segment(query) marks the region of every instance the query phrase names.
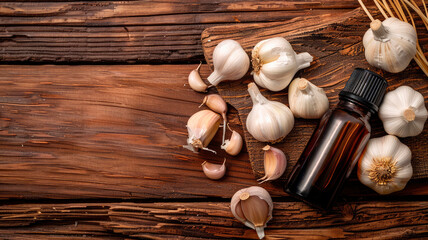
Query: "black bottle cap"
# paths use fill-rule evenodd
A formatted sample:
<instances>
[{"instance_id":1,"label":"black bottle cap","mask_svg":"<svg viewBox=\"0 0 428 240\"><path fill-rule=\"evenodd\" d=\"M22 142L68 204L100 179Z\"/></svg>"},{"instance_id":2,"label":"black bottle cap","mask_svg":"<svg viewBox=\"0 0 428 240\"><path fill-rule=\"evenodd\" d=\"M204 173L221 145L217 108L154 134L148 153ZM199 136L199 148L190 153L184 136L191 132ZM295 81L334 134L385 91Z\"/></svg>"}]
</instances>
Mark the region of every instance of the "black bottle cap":
<instances>
[{"instance_id":1,"label":"black bottle cap","mask_svg":"<svg viewBox=\"0 0 428 240\"><path fill-rule=\"evenodd\" d=\"M387 81L381 76L371 71L359 68L356 68L351 75L344 88L339 94L339 98L346 100L355 101L359 103L368 107L374 113L378 111L380 103L381 103L387 87Z\"/></svg>"}]
</instances>

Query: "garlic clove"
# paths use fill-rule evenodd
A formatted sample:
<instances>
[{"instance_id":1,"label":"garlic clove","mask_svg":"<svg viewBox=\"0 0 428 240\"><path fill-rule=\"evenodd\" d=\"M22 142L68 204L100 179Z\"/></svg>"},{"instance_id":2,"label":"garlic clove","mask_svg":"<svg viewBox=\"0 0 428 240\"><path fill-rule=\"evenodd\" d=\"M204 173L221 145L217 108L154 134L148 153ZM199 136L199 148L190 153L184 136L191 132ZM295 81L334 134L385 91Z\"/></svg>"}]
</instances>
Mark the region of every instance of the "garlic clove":
<instances>
[{"instance_id":1,"label":"garlic clove","mask_svg":"<svg viewBox=\"0 0 428 240\"><path fill-rule=\"evenodd\" d=\"M413 173L411 162L411 153L410 149L399 141L397 137L390 135L369 140L364 153L361 157L358 164L357 176L361 183L371 188L378 193L383 195L402 190L406 185Z\"/></svg>"},{"instance_id":2,"label":"garlic clove","mask_svg":"<svg viewBox=\"0 0 428 240\"><path fill-rule=\"evenodd\" d=\"M240 153L241 150L243 145L243 140L240 134L237 132L233 130L232 131L232 135L230 139L231 140L225 140L224 144L220 147L223 149L230 155L233 156L235 156Z\"/></svg>"},{"instance_id":3,"label":"garlic clove","mask_svg":"<svg viewBox=\"0 0 428 240\"><path fill-rule=\"evenodd\" d=\"M202 164L202 168L204 173L207 177L211 179L216 180L220 179L225 175L226 169L225 162L226 164L226 160L225 158L223 164L215 164L204 161Z\"/></svg>"},{"instance_id":4,"label":"garlic clove","mask_svg":"<svg viewBox=\"0 0 428 240\"><path fill-rule=\"evenodd\" d=\"M290 109L285 105L279 102L267 100L260 92L256 85L253 82L248 85L248 91L252 100L253 104L252 110L250 112L247 117L246 126L249 133L257 140L263 142L270 142L274 143L282 141L292 129L294 125L294 118Z\"/></svg>"},{"instance_id":5,"label":"garlic clove","mask_svg":"<svg viewBox=\"0 0 428 240\"><path fill-rule=\"evenodd\" d=\"M370 24L370 29L368 29L363 38L363 43L365 50L365 55L366 59L370 65L377 67L392 73L395 73L403 71L414 57L417 51L417 35L415 30L411 24L402 21L393 17L385 19L382 23L379 19L374 21Z\"/></svg>"},{"instance_id":6,"label":"garlic clove","mask_svg":"<svg viewBox=\"0 0 428 240\"><path fill-rule=\"evenodd\" d=\"M267 145L263 148L264 154L264 169L265 173L264 177L261 178L256 181L261 181L260 184L266 182L266 181L275 180L282 176L286 168L287 162L285 154L280 149Z\"/></svg>"},{"instance_id":7,"label":"garlic clove","mask_svg":"<svg viewBox=\"0 0 428 240\"><path fill-rule=\"evenodd\" d=\"M267 222L272 219L273 203L271 198L268 192L264 189L260 187L256 186L251 187L242 189L236 192L233 196L231 200L231 205L230 205L232 214L240 221L246 225L246 226L256 230L259 238L261 239L265 236L264 232Z\"/></svg>"},{"instance_id":8,"label":"garlic clove","mask_svg":"<svg viewBox=\"0 0 428 240\"><path fill-rule=\"evenodd\" d=\"M406 137L419 135L423 131L424 125L428 117L428 112L425 106L424 98L422 94L407 86L401 86L396 89L387 93L384 98L379 110L379 117L382 121L385 130L388 134L395 135L399 137Z\"/></svg>"},{"instance_id":9,"label":"garlic clove","mask_svg":"<svg viewBox=\"0 0 428 240\"><path fill-rule=\"evenodd\" d=\"M249 68L250 61L248 56L239 43L231 39L227 39L219 43L215 48L213 54L213 58L214 72L207 78L210 83L215 86L219 83L224 80L237 80L242 78L247 72Z\"/></svg>"},{"instance_id":10,"label":"garlic clove","mask_svg":"<svg viewBox=\"0 0 428 240\"><path fill-rule=\"evenodd\" d=\"M188 77L188 82L190 86L194 91L201 92L206 92L206 91L208 87L204 82L201 77L199 73L200 68L202 64L202 61L197 68L191 71Z\"/></svg>"},{"instance_id":11,"label":"garlic clove","mask_svg":"<svg viewBox=\"0 0 428 240\"><path fill-rule=\"evenodd\" d=\"M316 119L321 118L324 114L329 108L329 101L323 89L318 87L307 80L303 78L297 78L289 85L288 97L291 111L292 111L295 117L299 118L312 119Z\"/></svg>"},{"instance_id":12,"label":"garlic clove","mask_svg":"<svg viewBox=\"0 0 428 240\"><path fill-rule=\"evenodd\" d=\"M210 142L216 133L219 127L220 123L220 115L210 110L201 110L190 117L188 121L186 126L188 131L187 145L182 146L196 153L201 149L209 151L216 153L216 152L212 150L207 148L207 146Z\"/></svg>"},{"instance_id":13,"label":"garlic clove","mask_svg":"<svg viewBox=\"0 0 428 240\"><path fill-rule=\"evenodd\" d=\"M223 121L223 126L222 145L223 145L225 141L226 129L227 119L226 114L228 110L227 105L223 98L218 94L212 94L205 96L202 103L199 107L203 106L204 104L212 110L222 115Z\"/></svg>"}]
</instances>

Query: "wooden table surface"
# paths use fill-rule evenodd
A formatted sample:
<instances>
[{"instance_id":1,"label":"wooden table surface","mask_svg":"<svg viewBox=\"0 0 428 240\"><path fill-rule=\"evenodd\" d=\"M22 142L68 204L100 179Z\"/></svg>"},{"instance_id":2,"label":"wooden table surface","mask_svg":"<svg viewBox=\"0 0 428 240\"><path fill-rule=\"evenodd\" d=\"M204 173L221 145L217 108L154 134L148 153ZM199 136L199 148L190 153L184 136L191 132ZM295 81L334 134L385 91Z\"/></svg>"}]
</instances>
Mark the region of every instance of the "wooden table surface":
<instances>
[{"instance_id":1,"label":"wooden table surface","mask_svg":"<svg viewBox=\"0 0 428 240\"><path fill-rule=\"evenodd\" d=\"M283 21L299 16L337 15L358 8L358 2L353 0L258 1L74 1L0 1L0 239L257 239L255 232L234 219L229 209L230 197L239 189L257 184L253 175L245 148L239 156L228 159L228 171L226 177L220 181L209 180L203 175L200 164L204 161L221 162L223 156L207 153L195 154L181 147L187 139L186 121L196 111L204 95L193 91L186 85L188 73L204 60L200 38L202 30L210 26ZM352 238L385 239L428 238L428 179L413 179L403 191L387 196L380 196L358 182L354 172L335 207L328 213L315 210L285 194L277 184L268 183L261 185L270 192L274 200L274 217L266 230L267 239L337 239ZM243 133L236 109L230 109L229 116L231 127ZM211 72L205 63L200 74L206 78ZM219 134L215 137L213 146L219 146L221 139Z\"/></svg>"}]
</instances>

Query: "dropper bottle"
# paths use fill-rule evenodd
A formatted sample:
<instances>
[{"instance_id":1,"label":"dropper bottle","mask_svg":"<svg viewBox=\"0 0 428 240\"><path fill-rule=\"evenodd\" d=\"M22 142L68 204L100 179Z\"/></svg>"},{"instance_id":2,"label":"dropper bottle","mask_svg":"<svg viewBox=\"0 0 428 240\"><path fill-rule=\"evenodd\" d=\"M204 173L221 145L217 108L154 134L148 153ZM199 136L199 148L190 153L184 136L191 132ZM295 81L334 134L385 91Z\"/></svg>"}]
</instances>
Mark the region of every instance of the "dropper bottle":
<instances>
[{"instance_id":1,"label":"dropper bottle","mask_svg":"<svg viewBox=\"0 0 428 240\"><path fill-rule=\"evenodd\" d=\"M371 129L369 122L370 117L377 112L386 90L387 85L387 81L379 75L368 70L356 68L349 79L345 87L339 94L339 102L333 110L327 112L322 118L295 166L292 172L287 185L285 187L286 192L304 201L313 206L323 209L329 209L344 185L344 183L351 173L370 137Z\"/></svg>"}]
</instances>

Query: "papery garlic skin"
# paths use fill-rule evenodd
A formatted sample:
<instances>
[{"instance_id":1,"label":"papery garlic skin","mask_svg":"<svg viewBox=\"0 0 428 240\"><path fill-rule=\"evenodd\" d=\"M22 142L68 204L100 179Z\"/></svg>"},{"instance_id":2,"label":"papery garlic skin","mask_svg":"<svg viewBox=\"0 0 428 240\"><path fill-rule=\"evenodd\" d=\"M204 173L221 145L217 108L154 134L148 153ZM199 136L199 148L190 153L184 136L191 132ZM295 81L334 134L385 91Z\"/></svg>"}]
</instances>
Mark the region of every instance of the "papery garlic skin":
<instances>
[{"instance_id":1,"label":"papery garlic skin","mask_svg":"<svg viewBox=\"0 0 428 240\"><path fill-rule=\"evenodd\" d=\"M247 54L243 49L239 43L231 39L227 39L219 43L215 48L213 54L213 59L214 71L207 79L212 85L217 86L221 81L226 80L237 80L242 78L247 72L249 68L250 62L249 58Z\"/></svg>"},{"instance_id":2,"label":"papery garlic skin","mask_svg":"<svg viewBox=\"0 0 428 240\"><path fill-rule=\"evenodd\" d=\"M393 135L400 137L406 137L419 135L423 131L425 122L427 121L428 114L422 94L407 86L401 86L396 89L387 93L384 98L379 110L378 114L383 123L384 128L387 133Z\"/></svg>"},{"instance_id":3,"label":"papery garlic skin","mask_svg":"<svg viewBox=\"0 0 428 240\"><path fill-rule=\"evenodd\" d=\"M201 163L204 174L209 178L213 180L217 180L222 178L225 174L226 170L226 164L225 166L226 160L225 158L223 164L215 164L204 161L202 164Z\"/></svg>"},{"instance_id":4,"label":"papery garlic skin","mask_svg":"<svg viewBox=\"0 0 428 240\"><path fill-rule=\"evenodd\" d=\"M258 183L260 184L263 183L267 181L275 180L282 176L285 171L287 164L287 160L285 155L283 151L277 148L267 145L263 148L264 154L264 169L265 173L264 177L261 178L256 181L262 181Z\"/></svg>"},{"instance_id":5,"label":"papery garlic skin","mask_svg":"<svg viewBox=\"0 0 428 240\"><path fill-rule=\"evenodd\" d=\"M247 117L246 126L249 133L257 140L263 142L270 142L274 143L282 141L292 129L294 125L294 118L290 109L285 105L279 102L267 100L260 92L256 85L253 83L248 84L248 91L250 94L253 104L252 110L250 112Z\"/></svg>"},{"instance_id":6,"label":"papery garlic skin","mask_svg":"<svg viewBox=\"0 0 428 240\"><path fill-rule=\"evenodd\" d=\"M201 110L190 117L188 121L186 126L188 131L187 145L182 146L196 153L201 149L211 151L215 153L215 151L206 148L216 133L219 127L221 119L220 115L210 110Z\"/></svg>"},{"instance_id":7,"label":"papery garlic skin","mask_svg":"<svg viewBox=\"0 0 428 240\"><path fill-rule=\"evenodd\" d=\"M281 37L276 37L261 41L256 45L252 51L252 60L253 70L252 74L256 83L260 86L268 89L272 91L279 91L286 88L298 70L309 67L311 62L313 61L313 57L307 52L296 54L291 45L287 40Z\"/></svg>"},{"instance_id":8,"label":"papery garlic skin","mask_svg":"<svg viewBox=\"0 0 428 240\"><path fill-rule=\"evenodd\" d=\"M202 64L202 61L197 68L191 71L191 72L188 77L188 81L189 85L194 91L201 92L206 92L206 90L208 87L203 81L199 73L200 68Z\"/></svg>"},{"instance_id":9,"label":"papery garlic skin","mask_svg":"<svg viewBox=\"0 0 428 240\"><path fill-rule=\"evenodd\" d=\"M370 29L365 34L363 38L363 43L365 50L365 55L366 59L370 65L377 67L392 73L395 73L403 71L414 57L416 53L417 39L417 35L415 30L411 24L402 21L396 18L392 17L381 22L378 20L373 21L370 25Z\"/></svg>"},{"instance_id":10,"label":"papery garlic skin","mask_svg":"<svg viewBox=\"0 0 428 240\"><path fill-rule=\"evenodd\" d=\"M233 130L230 140L225 140L224 144L220 147L223 149L230 155L233 156L235 156L239 154L242 148L243 144L243 140L241 136L238 132L234 131Z\"/></svg>"},{"instance_id":11,"label":"papery garlic skin","mask_svg":"<svg viewBox=\"0 0 428 240\"><path fill-rule=\"evenodd\" d=\"M270 194L264 189L260 187L256 186L251 187L242 189L236 192L232 197L230 206L232 214L240 221L245 225L250 228L254 229L257 233L259 238L261 239L265 236L264 229L268 221L272 220L273 203Z\"/></svg>"},{"instance_id":12,"label":"papery garlic skin","mask_svg":"<svg viewBox=\"0 0 428 240\"><path fill-rule=\"evenodd\" d=\"M390 135L369 140L364 153L359 161L357 174L360 182L376 191L378 193L383 195L402 190L406 185L413 173L413 170L411 164L411 153L410 149L399 141L397 137Z\"/></svg>"},{"instance_id":13,"label":"papery garlic skin","mask_svg":"<svg viewBox=\"0 0 428 240\"><path fill-rule=\"evenodd\" d=\"M307 80L303 78L297 78L289 85L288 96L289 102L291 110L296 118L312 119L316 119L321 118L324 114L329 108L329 101L323 89L316 86Z\"/></svg>"}]
</instances>

